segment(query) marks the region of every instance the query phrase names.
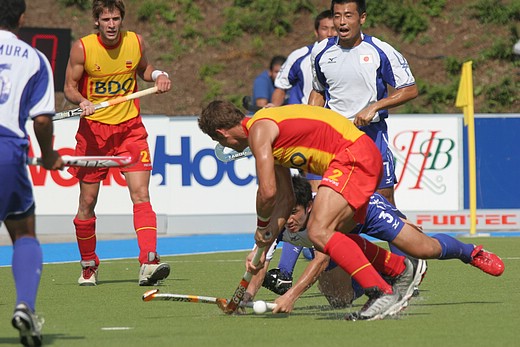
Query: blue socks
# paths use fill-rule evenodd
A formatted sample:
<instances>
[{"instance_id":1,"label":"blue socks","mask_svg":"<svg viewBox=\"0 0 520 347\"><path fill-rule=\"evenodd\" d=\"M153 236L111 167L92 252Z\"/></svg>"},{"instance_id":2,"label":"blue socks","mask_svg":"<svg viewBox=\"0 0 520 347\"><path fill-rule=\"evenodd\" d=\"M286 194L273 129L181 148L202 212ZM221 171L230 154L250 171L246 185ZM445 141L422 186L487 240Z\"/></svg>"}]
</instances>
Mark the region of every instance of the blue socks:
<instances>
[{"instance_id":1,"label":"blue socks","mask_svg":"<svg viewBox=\"0 0 520 347\"><path fill-rule=\"evenodd\" d=\"M22 237L15 242L13 246L12 269L17 295L16 305L22 302L26 303L30 309L34 312L35 308L36 297L41 276L43 259L41 247L37 239L30 237Z\"/></svg>"},{"instance_id":2,"label":"blue socks","mask_svg":"<svg viewBox=\"0 0 520 347\"><path fill-rule=\"evenodd\" d=\"M290 243L284 242L280 259L278 267L281 273L288 275L292 277L292 275L295 265L303 247L291 245Z\"/></svg>"},{"instance_id":3,"label":"blue socks","mask_svg":"<svg viewBox=\"0 0 520 347\"><path fill-rule=\"evenodd\" d=\"M442 249L441 256L437 259L459 259L465 263L470 263L472 259L471 254L474 249L474 245L470 244L465 244L450 236L445 234L436 234L431 237L436 239L440 242Z\"/></svg>"}]
</instances>

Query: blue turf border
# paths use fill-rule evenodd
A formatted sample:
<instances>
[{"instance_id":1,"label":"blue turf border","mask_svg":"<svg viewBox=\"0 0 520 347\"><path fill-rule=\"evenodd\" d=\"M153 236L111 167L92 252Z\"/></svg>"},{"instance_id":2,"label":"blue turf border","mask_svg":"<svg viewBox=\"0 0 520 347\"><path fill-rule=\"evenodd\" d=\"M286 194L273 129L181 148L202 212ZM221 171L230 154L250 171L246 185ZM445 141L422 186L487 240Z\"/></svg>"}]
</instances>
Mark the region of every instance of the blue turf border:
<instances>
[{"instance_id":1,"label":"blue turf border","mask_svg":"<svg viewBox=\"0 0 520 347\"><path fill-rule=\"evenodd\" d=\"M245 234L222 234L200 235L169 237L162 237L158 239L158 246L157 251L162 256L179 255L247 250L252 248L254 244L254 240L252 232ZM112 259L120 259L133 258L137 260L138 252L137 241L134 239L126 239L124 240L108 240L98 241L96 250L99 258L103 260ZM42 244L44 263L49 263L72 262L79 261L79 253L76 242L69 242L67 243L50 243ZM7 266L11 265L12 252L12 246L0 246L0 266ZM474 235L477 237L481 236L504 237L520 237L520 231L511 231L506 232L491 232ZM468 233L454 232L441 232L454 237L466 236ZM432 235L436 233L426 233ZM376 240L369 237L370 240Z\"/></svg>"}]
</instances>

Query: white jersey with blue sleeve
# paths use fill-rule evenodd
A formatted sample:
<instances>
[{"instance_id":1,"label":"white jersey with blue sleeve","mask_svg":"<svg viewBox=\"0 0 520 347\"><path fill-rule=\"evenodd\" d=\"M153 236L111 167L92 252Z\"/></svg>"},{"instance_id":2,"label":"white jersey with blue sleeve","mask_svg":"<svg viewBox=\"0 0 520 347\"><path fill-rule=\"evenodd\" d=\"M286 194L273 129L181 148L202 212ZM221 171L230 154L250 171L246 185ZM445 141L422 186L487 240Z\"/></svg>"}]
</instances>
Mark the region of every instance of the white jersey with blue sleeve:
<instances>
[{"instance_id":1,"label":"white jersey with blue sleeve","mask_svg":"<svg viewBox=\"0 0 520 347\"><path fill-rule=\"evenodd\" d=\"M274 83L276 88L286 90L290 90L289 98L286 104L307 104L310 93L312 90L312 73L310 55L313 45L312 45L302 47L291 52L282 66Z\"/></svg>"},{"instance_id":2,"label":"white jersey with blue sleeve","mask_svg":"<svg viewBox=\"0 0 520 347\"><path fill-rule=\"evenodd\" d=\"M53 77L50 65L43 54L19 39L12 32L0 30L0 176L3 182L0 186L0 197L10 197L0 199L0 225L6 218L23 217L34 213L35 204L30 181L26 164L29 141L25 126L27 119L41 115L54 113L54 90Z\"/></svg>"},{"instance_id":3,"label":"white jersey with blue sleeve","mask_svg":"<svg viewBox=\"0 0 520 347\"><path fill-rule=\"evenodd\" d=\"M11 137L23 139L27 138L25 124L28 118L32 118L44 114L54 114L55 108L53 75L49 62L41 52L18 39L12 32L0 30L0 137Z\"/></svg>"},{"instance_id":4,"label":"white jersey with blue sleeve","mask_svg":"<svg viewBox=\"0 0 520 347\"><path fill-rule=\"evenodd\" d=\"M340 47L337 36L322 41L313 48L311 55L313 78L313 87L316 91L325 92L326 106L352 120L356 114L369 105L388 96L387 84L397 89L415 84L415 80L407 61L400 53L387 43L371 36L362 34L362 43L350 49ZM388 110L381 110L371 122L375 122L388 117Z\"/></svg>"}]
</instances>

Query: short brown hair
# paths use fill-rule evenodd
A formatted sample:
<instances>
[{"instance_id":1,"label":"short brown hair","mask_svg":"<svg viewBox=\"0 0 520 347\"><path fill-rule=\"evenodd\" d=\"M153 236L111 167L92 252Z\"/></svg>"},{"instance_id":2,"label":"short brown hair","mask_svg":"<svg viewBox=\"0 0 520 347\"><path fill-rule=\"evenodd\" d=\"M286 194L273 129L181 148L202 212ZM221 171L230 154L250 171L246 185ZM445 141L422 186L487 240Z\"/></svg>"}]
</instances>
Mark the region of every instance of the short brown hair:
<instances>
[{"instance_id":1,"label":"short brown hair","mask_svg":"<svg viewBox=\"0 0 520 347\"><path fill-rule=\"evenodd\" d=\"M119 10L121 15L121 19L124 19L125 15L125 5L123 1L124 0L93 0L92 5L92 15L95 20L99 20L99 17L105 8L111 11L115 9Z\"/></svg>"},{"instance_id":2,"label":"short brown hair","mask_svg":"<svg viewBox=\"0 0 520 347\"><path fill-rule=\"evenodd\" d=\"M205 134L209 135L212 139L217 140L218 134L216 130L219 129L230 129L237 125L239 125L245 116L235 105L228 101L216 100L209 103L207 107L202 110L201 115L198 120L199 127Z\"/></svg>"}]
</instances>

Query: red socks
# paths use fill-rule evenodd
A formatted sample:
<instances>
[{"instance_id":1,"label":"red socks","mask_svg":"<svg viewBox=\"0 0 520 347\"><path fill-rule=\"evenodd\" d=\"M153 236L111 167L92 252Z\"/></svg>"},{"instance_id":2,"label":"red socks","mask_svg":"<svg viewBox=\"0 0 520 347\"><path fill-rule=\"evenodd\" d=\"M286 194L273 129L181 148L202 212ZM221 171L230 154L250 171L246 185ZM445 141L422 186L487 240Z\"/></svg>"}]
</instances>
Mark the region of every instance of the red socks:
<instances>
[{"instance_id":1,"label":"red socks","mask_svg":"<svg viewBox=\"0 0 520 347\"><path fill-rule=\"evenodd\" d=\"M138 245L140 250L139 259L140 264L151 263L147 256L151 252L155 253L157 244L157 221L156 214L153 210L150 202L146 202L133 205L134 221L134 227L136 232ZM152 263L157 263L157 260L153 260Z\"/></svg>"},{"instance_id":2,"label":"red socks","mask_svg":"<svg viewBox=\"0 0 520 347\"><path fill-rule=\"evenodd\" d=\"M397 276L403 272L405 268L404 257L390 252L374 244L357 234L349 234L345 235L357 243L359 247L373 266L379 273L393 277Z\"/></svg>"},{"instance_id":3,"label":"red socks","mask_svg":"<svg viewBox=\"0 0 520 347\"><path fill-rule=\"evenodd\" d=\"M97 267L99 264L99 260L95 252L96 246L96 235L95 231L96 221L96 217L91 218L87 220L79 220L76 216L73 221L76 230L76 234L78 246L82 261L89 261L94 260Z\"/></svg>"},{"instance_id":4,"label":"red socks","mask_svg":"<svg viewBox=\"0 0 520 347\"><path fill-rule=\"evenodd\" d=\"M348 273L364 288L378 287L382 291L385 293L392 293L392 287L380 276L359 247L354 240L339 232L335 232L324 247L324 252L330 256L334 262Z\"/></svg>"}]
</instances>

